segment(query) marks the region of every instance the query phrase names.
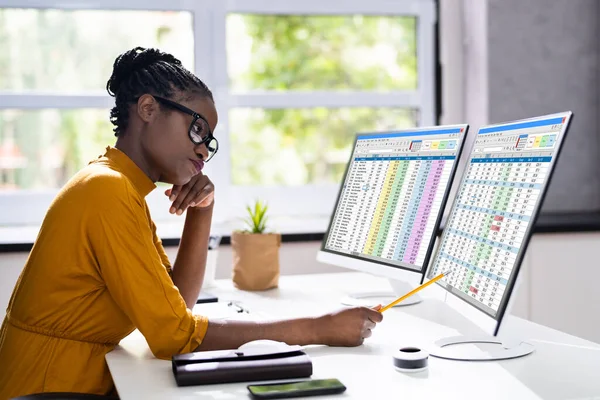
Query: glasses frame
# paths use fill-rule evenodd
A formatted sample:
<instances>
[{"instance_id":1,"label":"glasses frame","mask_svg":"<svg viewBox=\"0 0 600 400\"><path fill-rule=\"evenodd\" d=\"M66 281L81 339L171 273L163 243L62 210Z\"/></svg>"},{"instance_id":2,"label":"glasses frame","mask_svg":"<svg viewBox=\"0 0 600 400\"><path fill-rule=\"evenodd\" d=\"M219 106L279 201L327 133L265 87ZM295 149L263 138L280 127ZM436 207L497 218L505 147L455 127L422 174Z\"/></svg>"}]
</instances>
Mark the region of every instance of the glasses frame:
<instances>
[{"instance_id":1,"label":"glasses frame","mask_svg":"<svg viewBox=\"0 0 600 400\"><path fill-rule=\"evenodd\" d=\"M160 103L170 107L193 117L193 119L188 130L188 136L194 145L200 145L204 144L210 154L204 162L207 162L212 159L218 150L218 140L214 136L208 122L205 117L191 109L171 100L159 96L153 95L154 98ZM198 142L194 138L192 134L192 130L194 126L199 119L205 122L208 130L208 134ZM207 144L214 140L215 145L214 149Z\"/></svg>"}]
</instances>

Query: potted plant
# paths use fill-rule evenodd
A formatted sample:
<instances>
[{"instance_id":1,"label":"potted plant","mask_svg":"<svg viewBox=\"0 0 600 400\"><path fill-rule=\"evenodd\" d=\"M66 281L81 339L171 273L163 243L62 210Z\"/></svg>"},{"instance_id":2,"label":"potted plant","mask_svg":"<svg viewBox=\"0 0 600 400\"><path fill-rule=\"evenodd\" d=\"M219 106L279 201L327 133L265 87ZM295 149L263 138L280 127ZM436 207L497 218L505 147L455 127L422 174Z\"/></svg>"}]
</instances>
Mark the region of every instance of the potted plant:
<instances>
[{"instance_id":1,"label":"potted plant","mask_svg":"<svg viewBox=\"0 0 600 400\"><path fill-rule=\"evenodd\" d=\"M244 220L247 226L246 230L237 230L232 233L231 241L233 256L233 269L232 278L235 286L240 289L247 290L264 290L277 287L280 273L279 262L279 249L281 242L281 235L276 233L266 233L266 226L267 218L266 213L268 208L267 204L257 200L253 207L247 206L248 217Z\"/></svg>"}]
</instances>

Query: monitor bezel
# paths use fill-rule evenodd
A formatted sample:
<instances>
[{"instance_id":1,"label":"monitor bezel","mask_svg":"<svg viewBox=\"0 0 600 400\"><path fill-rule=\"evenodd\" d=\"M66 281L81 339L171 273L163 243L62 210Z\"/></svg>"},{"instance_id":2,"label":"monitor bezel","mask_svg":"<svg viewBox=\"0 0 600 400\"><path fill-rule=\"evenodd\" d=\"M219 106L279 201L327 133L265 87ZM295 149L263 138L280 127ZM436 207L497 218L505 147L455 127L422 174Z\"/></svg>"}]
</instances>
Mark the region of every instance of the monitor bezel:
<instances>
[{"instance_id":1,"label":"monitor bezel","mask_svg":"<svg viewBox=\"0 0 600 400\"><path fill-rule=\"evenodd\" d=\"M361 132L355 134L353 145L335 201L317 258L318 261L364 272L372 272L374 268L378 268L377 275L383 276L394 279L407 279L407 273L421 275L417 283L422 283L430 261L438 231L451 190L469 130L469 124L453 124L449 125L428 126L389 131ZM456 128L463 129L462 134L458 136L456 158L451 171L447 188L443 196L439 214L436 220L423 263L423 265L419 270L377 260L368 259L353 255L328 249L324 249L334 220L335 214L355 151L358 138L365 135L376 135L413 133L417 135L421 132Z\"/></svg>"},{"instance_id":2,"label":"monitor bezel","mask_svg":"<svg viewBox=\"0 0 600 400\"><path fill-rule=\"evenodd\" d=\"M540 191L539 200L531 215L531 222L526 229L522 245L516 257L514 270L505 290L505 296L501 303L495 318L450 291L439 283L435 283L438 290L443 290L446 303L483 329L487 333L494 336L498 336L504 317L513 306L515 297L515 292L522 280L520 273L524 258L533 233L533 228L543 205L548 187L552 179L556 163L560 156L565 138L569 130L573 114L570 110L558 113L482 126L478 129L477 136L482 129L499 127L560 117L565 117L565 122L556 143L557 149L549 167L549 172L545 182ZM438 257L446 232L445 227L437 248L432 258L433 261ZM429 278L430 271L435 265L431 262L424 276L424 281L428 281L434 277ZM458 200L458 194L453 200L448 217L448 223ZM475 148L476 137L465 166L468 167L473 157L473 152ZM465 167L457 192L459 192L467 176L467 169Z\"/></svg>"}]
</instances>

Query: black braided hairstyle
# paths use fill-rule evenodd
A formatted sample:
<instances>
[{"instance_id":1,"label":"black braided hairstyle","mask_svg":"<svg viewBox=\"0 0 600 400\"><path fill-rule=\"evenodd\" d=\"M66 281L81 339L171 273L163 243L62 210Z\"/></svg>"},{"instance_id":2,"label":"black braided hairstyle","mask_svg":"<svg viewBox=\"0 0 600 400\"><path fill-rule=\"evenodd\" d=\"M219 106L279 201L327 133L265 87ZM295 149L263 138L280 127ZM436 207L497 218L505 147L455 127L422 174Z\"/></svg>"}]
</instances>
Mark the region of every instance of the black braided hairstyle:
<instances>
[{"instance_id":1,"label":"black braided hairstyle","mask_svg":"<svg viewBox=\"0 0 600 400\"><path fill-rule=\"evenodd\" d=\"M172 55L153 48L136 47L118 56L115 60L112 74L106 85L108 93L115 98L115 105L110 112L110 121L114 126L115 137L121 136L127 128L129 119L129 105L136 103L140 96L147 93L171 99L176 92L181 92L191 96L196 95L213 99L212 93L204 83L192 73L182 66L181 62Z\"/></svg>"}]
</instances>

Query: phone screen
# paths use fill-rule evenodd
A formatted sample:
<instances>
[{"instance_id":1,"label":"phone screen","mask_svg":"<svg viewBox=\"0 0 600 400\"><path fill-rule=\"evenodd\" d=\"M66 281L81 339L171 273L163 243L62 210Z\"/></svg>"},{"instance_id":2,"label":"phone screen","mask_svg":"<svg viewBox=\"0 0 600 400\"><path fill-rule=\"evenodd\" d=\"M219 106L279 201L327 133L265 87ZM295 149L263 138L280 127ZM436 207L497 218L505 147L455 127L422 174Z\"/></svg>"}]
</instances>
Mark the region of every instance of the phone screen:
<instances>
[{"instance_id":1,"label":"phone screen","mask_svg":"<svg viewBox=\"0 0 600 400\"><path fill-rule=\"evenodd\" d=\"M274 398L274 396L280 397L278 396L287 397L296 394L308 395L312 392L315 394L339 393L343 392L346 388L338 379L323 379L319 380L312 380L279 384L257 385L249 385L248 388L252 394L258 397L265 397Z\"/></svg>"}]
</instances>

